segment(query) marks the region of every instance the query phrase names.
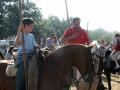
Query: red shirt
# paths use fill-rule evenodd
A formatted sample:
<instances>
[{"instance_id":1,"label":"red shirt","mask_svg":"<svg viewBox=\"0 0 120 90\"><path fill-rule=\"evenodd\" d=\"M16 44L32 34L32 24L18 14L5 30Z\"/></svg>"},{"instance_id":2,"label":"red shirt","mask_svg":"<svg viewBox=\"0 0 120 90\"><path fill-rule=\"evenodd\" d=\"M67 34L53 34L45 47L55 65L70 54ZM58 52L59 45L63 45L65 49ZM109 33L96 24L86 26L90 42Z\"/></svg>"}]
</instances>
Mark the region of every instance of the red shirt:
<instances>
[{"instance_id":1,"label":"red shirt","mask_svg":"<svg viewBox=\"0 0 120 90\"><path fill-rule=\"evenodd\" d=\"M76 38L74 38L66 42L69 44L87 44L85 43L89 44L90 42L90 40L88 36L86 31L80 27L78 28L79 27L75 28L77 27L73 27L66 29L63 35L65 36L63 37L68 37L75 33L78 33L80 35Z\"/></svg>"},{"instance_id":2,"label":"red shirt","mask_svg":"<svg viewBox=\"0 0 120 90\"><path fill-rule=\"evenodd\" d=\"M116 51L120 51L120 40L115 47L114 50Z\"/></svg>"}]
</instances>

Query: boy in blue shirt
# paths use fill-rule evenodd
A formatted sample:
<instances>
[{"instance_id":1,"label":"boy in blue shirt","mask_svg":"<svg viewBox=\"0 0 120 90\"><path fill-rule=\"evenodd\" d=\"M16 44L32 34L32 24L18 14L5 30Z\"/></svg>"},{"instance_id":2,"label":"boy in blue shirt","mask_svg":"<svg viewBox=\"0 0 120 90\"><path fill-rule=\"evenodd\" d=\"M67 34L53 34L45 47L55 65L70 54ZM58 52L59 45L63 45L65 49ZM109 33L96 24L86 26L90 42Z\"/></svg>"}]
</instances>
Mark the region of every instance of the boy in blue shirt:
<instances>
[{"instance_id":1,"label":"boy in blue shirt","mask_svg":"<svg viewBox=\"0 0 120 90\"><path fill-rule=\"evenodd\" d=\"M25 90L25 73L24 69L23 56L23 48L22 43L23 45L22 36L21 30L23 30L24 36L24 42L25 50L27 65L28 67L28 64L34 53L34 49L36 45L36 42L34 38L34 35L30 33L33 31L34 25L34 21L30 18L24 18L22 21L22 22L19 26L16 37L16 45L19 50L18 51L18 58L16 68L17 66L16 81L16 90Z\"/></svg>"}]
</instances>

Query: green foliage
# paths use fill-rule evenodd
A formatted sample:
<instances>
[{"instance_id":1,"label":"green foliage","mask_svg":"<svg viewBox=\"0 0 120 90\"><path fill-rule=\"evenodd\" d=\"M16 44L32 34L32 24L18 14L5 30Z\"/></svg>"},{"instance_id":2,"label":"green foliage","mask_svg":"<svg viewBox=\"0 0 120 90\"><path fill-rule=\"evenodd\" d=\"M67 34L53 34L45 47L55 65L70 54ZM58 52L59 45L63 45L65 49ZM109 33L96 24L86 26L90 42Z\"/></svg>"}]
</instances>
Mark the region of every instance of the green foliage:
<instances>
[{"instance_id":1,"label":"green foliage","mask_svg":"<svg viewBox=\"0 0 120 90\"><path fill-rule=\"evenodd\" d=\"M0 1L0 35L1 37L0 38L4 38L3 37L15 34L14 32L15 30L13 28L14 24L15 23L17 22L13 22L17 19L15 18L13 20L14 15L16 17L17 16L13 14L19 14L17 13L16 12L16 8L17 10L16 4L15 4L17 0L3 0L5 1ZM12 30L13 29L13 32Z\"/></svg>"},{"instance_id":2,"label":"green foliage","mask_svg":"<svg viewBox=\"0 0 120 90\"><path fill-rule=\"evenodd\" d=\"M61 20L56 16L49 16L48 19L43 19L42 24L42 29L41 34L42 32L43 36L47 37L50 36L51 33L55 33L58 37L62 37L61 36L63 33L66 27L67 29L68 25L67 21L63 20Z\"/></svg>"},{"instance_id":3,"label":"green foliage","mask_svg":"<svg viewBox=\"0 0 120 90\"><path fill-rule=\"evenodd\" d=\"M0 1L0 34L1 38L0 36L1 40L2 38L7 36L7 37L12 35L16 35L17 29L20 22L19 13L20 15L18 2L15 2L19 0L3 0L5 1ZM35 31L36 32L40 32L39 28L37 27L40 27L42 19L41 20L42 16L42 15L39 8L38 9L34 3L28 3L30 4L26 3L28 4L25 3L22 8L23 12L23 17L31 17L35 20L37 28L36 26Z\"/></svg>"},{"instance_id":4,"label":"green foliage","mask_svg":"<svg viewBox=\"0 0 120 90\"><path fill-rule=\"evenodd\" d=\"M23 17L32 17L35 21L35 29L33 33L35 34L35 38L38 40L40 40L41 37L47 38L46 37L50 36L51 33L55 33L58 37L59 38L61 37L65 29L69 27L68 22L68 21L63 19L61 20L56 16L49 16L48 19L42 18L41 8L36 7L35 3L31 3L31 2L29 3L25 3L22 8L23 12ZM0 0L0 39L2 39L2 38L7 36L7 37L12 35L16 35L17 29L20 22L19 13L19 11L18 0ZM91 40L97 40L99 41L104 40L110 42L112 40L112 36L117 33L119 32L108 32L101 28L99 28L93 31L88 31L88 33L90 37ZM70 17L70 21L72 21L72 17Z\"/></svg>"},{"instance_id":5,"label":"green foliage","mask_svg":"<svg viewBox=\"0 0 120 90\"><path fill-rule=\"evenodd\" d=\"M118 32L108 32L101 28L99 28L93 31L89 31L88 33L91 40L96 40L100 41L103 40L109 42L113 41L112 40L113 35L117 33L120 33Z\"/></svg>"}]
</instances>

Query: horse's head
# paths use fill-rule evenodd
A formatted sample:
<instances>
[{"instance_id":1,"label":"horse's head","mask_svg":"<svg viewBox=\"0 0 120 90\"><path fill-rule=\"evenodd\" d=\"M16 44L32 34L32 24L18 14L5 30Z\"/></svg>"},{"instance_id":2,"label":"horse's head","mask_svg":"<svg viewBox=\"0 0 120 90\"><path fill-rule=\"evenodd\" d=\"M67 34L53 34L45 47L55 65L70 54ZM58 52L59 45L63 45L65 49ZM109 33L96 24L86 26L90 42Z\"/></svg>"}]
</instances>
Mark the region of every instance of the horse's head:
<instances>
[{"instance_id":1,"label":"horse's head","mask_svg":"<svg viewBox=\"0 0 120 90\"><path fill-rule=\"evenodd\" d=\"M89 45L91 48L91 53L97 52L100 46L98 42L97 41L93 41L93 43L92 41L90 45Z\"/></svg>"},{"instance_id":2,"label":"horse's head","mask_svg":"<svg viewBox=\"0 0 120 90\"><path fill-rule=\"evenodd\" d=\"M105 51L107 50L96 41L93 41L90 45L91 49L91 53L96 56L99 57L104 57L105 55Z\"/></svg>"},{"instance_id":3,"label":"horse's head","mask_svg":"<svg viewBox=\"0 0 120 90\"><path fill-rule=\"evenodd\" d=\"M90 45L91 49L91 52L93 60L93 64L95 72L98 73L99 73L99 66L101 66L101 61L102 63L104 56L105 58L106 49L102 46L96 41L94 41L90 44L91 46Z\"/></svg>"}]
</instances>

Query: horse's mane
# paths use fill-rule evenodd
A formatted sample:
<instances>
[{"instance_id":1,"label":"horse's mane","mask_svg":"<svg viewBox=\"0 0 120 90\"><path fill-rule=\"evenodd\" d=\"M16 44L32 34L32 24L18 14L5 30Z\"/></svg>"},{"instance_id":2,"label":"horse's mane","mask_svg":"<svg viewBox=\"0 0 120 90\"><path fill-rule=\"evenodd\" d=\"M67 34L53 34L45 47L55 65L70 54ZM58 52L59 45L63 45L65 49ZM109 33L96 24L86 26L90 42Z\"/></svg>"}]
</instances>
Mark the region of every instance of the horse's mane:
<instances>
[{"instance_id":1,"label":"horse's mane","mask_svg":"<svg viewBox=\"0 0 120 90\"><path fill-rule=\"evenodd\" d=\"M61 56L64 52L65 54L66 50L71 50L75 50L77 46L84 47L85 48L89 48L89 46L88 45L78 44L65 44L67 45L60 46L55 50L49 53L49 55L45 58L49 58L50 60L50 57L56 56L60 55ZM72 48L74 49L69 49L71 48ZM90 52L90 49L89 50ZM70 51L67 51L68 52ZM74 52L75 51L73 51L73 52ZM68 49L67 49L67 48L68 48Z\"/></svg>"}]
</instances>

